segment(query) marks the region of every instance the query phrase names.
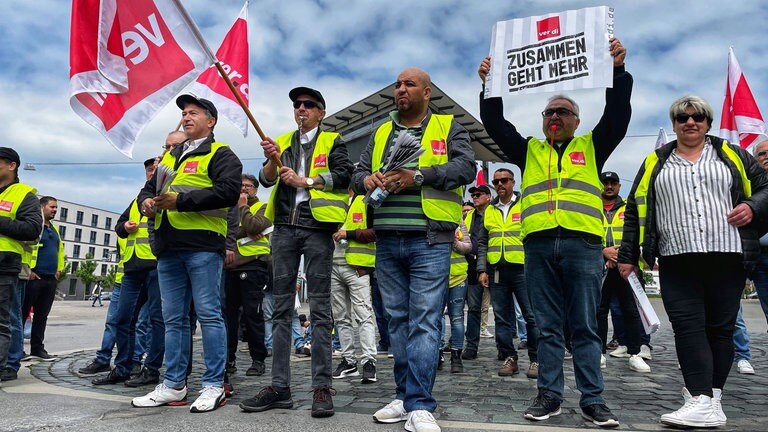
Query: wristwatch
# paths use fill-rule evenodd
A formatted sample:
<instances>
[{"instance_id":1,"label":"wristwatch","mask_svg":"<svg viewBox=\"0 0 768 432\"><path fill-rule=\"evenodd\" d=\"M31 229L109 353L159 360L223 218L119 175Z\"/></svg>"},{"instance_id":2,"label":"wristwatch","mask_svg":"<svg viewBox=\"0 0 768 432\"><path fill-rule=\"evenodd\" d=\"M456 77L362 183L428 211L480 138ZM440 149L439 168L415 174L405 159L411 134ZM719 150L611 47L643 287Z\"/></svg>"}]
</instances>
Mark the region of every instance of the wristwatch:
<instances>
[{"instance_id":1,"label":"wristwatch","mask_svg":"<svg viewBox=\"0 0 768 432\"><path fill-rule=\"evenodd\" d=\"M310 188L312 188L313 187L315 183L313 178L311 177L306 177L305 182L306 186Z\"/></svg>"},{"instance_id":2,"label":"wristwatch","mask_svg":"<svg viewBox=\"0 0 768 432\"><path fill-rule=\"evenodd\" d=\"M421 171L417 169L414 173L413 180L414 185L418 187L422 186L422 185L424 181L424 177Z\"/></svg>"}]
</instances>

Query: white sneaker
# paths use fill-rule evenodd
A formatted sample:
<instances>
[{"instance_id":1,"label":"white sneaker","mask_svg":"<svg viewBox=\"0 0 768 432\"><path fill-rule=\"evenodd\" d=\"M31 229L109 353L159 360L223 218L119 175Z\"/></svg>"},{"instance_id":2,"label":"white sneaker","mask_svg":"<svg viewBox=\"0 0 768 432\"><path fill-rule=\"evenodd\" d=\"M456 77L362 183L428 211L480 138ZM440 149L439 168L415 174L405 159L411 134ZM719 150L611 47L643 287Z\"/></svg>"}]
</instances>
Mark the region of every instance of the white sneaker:
<instances>
[{"instance_id":1,"label":"white sneaker","mask_svg":"<svg viewBox=\"0 0 768 432\"><path fill-rule=\"evenodd\" d=\"M623 345L621 345L612 351L609 355L616 358L626 358L630 357L630 354L628 353L627 346Z\"/></svg>"},{"instance_id":2,"label":"white sneaker","mask_svg":"<svg viewBox=\"0 0 768 432\"><path fill-rule=\"evenodd\" d=\"M652 360L652 352L650 346L643 344L640 348L640 352L638 355L645 360L649 360L648 361Z\"/></svg>"},{"instance_id":3,"label":"white sneaker","mask_svg":"<svg viewBox=\"0 0 768 432\"><path fill-rule=\"evenodd\" d=\"M743 374L747 374L754 375L755 371L753 367L748 360L744 359L737 361L737 368L739 373Z\"/></svg>"},{"instance_id":4,"label":"white sneaker","mask_svg":"<svg viewBox=\"0 0 768 432\"><path fill-rule=\"evenodd\" d=\"M480 333L480 337L483 338L492 338L495 336L486 329Z\"/></svg>"},{"instance_id":5,"label":"white sneaker","mask_svg":"<svg viewBox=\"0 0 768 432\"><path fill-rule=\"evenodd\" d=\"M629 365L630 369L637 372L646 373L650 373L651 369L640 355L632 355L629 359Z\"/></svg>"},{"instance_id":6,"label":"white sneaker","mask_svg":"<svg viewBox=\"0 0 768 432\"><path fill-rule=\"evenodd\" d=\"M570 360L573 358L573 354L566 348L564 352L564 360Z\"/></svg>"},{"instance_id":7,"label":"white sneaker","mask_svg":"<svg viewBox=\"0 0 768 432\"><path fill-rule=\"evenodd\" d=\"M715 427L725 425L725 420L718 417L713 406L712 398L705 395L700 395L696 398L692 397L686 388L683 388L683 395L685 402L684 406L672 413L661 415L661 423L674 426L699 427Z\"/></svg>"},{"instance_id":8,"label":"white sneaker","mask_svg":"<svg viewBox=\"0 0 768 432\"><path fill-rule=\"evenodd\" d=\"M405 410L404 405L402 400L396 399L374 413L373 416L374 421L381 423L395 423L407 420L408 418L408 414Z\"/></svg>"},{"instance_id":9,"label":"white sneaker","mask_svg":"<svg viewBox=\"0 0 768 432\"><path fill-rule=\"evenodd\" d=\"M600 363L600 368L602 369L606 369L607 367L607 360L604 354L601 354Z\"/></svg>"},{"instance_id":10,"label":"white sneaker","mask_svg":"<svg viewBox=\"0 0 768 432\"><path fill-rule=\"evenodd\" d=\"M225 404L226 398L223 387L211 386L202 388L204 389L200 391L200 395L190 407L190 411L194 413L207 412L212 411Z\"/></svg>"},{"instance_id":11,"label":"white sneaker","mask_svg":"<svg viewBox=\"0 0 768 432\"><path fill-rule=\"evenodd\" d=\"M721 403L722 393L722 389L713 389L713 394L712 403L713 409L717 418L723 422L722 424L725 425L727 420L727 418L722 409Z\"/></svg>"},{"instance_id":12,"label":"white sneaker","mask_svg":"<svg viewBox=\"0 0 768 432\"><path fill-rule=\"evenodd\" d=\"M404 427L405 430L411 432L441 432L441 429L430 412L425 410L416 410L411 412Z\"/></svg>"},{"instance_id":13,"label":"white sneaker","mask_svg":"<svg viewBox=\"0 0 768 432\"><path fill-rule=\"evenodd\" d=\"M156 407L172 403L176 403L185 401L187 396L187 390L186 386L179 390L168 387L163 383L159 383L153 391L144 396L133 398L131 404L134 407Z\"/></svg>"}]
</instances>

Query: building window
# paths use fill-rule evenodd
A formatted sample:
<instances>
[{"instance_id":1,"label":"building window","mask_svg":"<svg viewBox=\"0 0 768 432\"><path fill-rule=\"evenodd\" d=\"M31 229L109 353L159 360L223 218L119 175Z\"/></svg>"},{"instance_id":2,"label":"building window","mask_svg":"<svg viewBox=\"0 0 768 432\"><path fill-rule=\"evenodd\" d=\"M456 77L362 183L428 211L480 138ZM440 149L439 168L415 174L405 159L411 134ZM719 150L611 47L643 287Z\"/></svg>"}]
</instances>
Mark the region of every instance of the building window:
<instances>
[{"instance_id":1,"label":"building window","mask_svg":"<svg viewBox=\"0 0 768 432\"><path fill-rule=\"evenodd\" d=\"M106 276L107 274L107 264L101 264L101 274L102 276Z\"/></svg>"},{"instance_id":2,"label":"building window","mask_svg":"<svg viewBox=\"0 0 768 432\"><path fill-rule=\"evenodd\" d=\"M76 294L77 280L76 278L72 278L74 279L70 279L70 282L68 291L68 295L71 296L75 296Z\"/></svg>"},{"instance_id":3,"label":"building window","mask_svg":"<svg viewBox=\"0 0 768 432\"><path fill-rule=\"evenodd\" d=\"M68 209L63 207L59 209L60 222L61 221L66 221L68 216Z\"/></svg>"},{"instance_id":4,"label":"building window","mask_svg":"<svg viewBox=\"0 0 768 432\"><path fill-rule=\"evenodd\" d=\"M102 243L106 246L109 246L110 244L111 237L110 233L105 233L104 236L104 243Z\"/></svg>"},{"instance_id":5,"label":"building window","mask_svg":"<svg viewBox=\"0 0 768 432\"><path fill-rule=\"evenodd\" d=\"M111 228L112 222L112 218L110 217L106 217L105 225L105 229L109 230L113 229Z\"/></svg>"},{"instance_id":6,"label":"building window","mask_svg":"<svg viewBox=\"0 0 768 432\"><path fill-rule=\"evenodd\" d=\"M76 228L75 231L75 236L74 240L75 242L79 242L81 241L82 233L82 229L78 228Z\"/></svg>"},{"instance_id":7,"label":"building window","mask_svg":"<svg viewBox=\"0 0 768 432\"><path fill-rule=\"evenodd\" d=\"M109 261L109 249L105 248L103 250L102 256L103 260Z\"/></svg>"},{"instance_id":8,"label":"building window","mask_svg":"<svg viewBox=\"0 0 768 432\"><path fill-rule=\"evenodd\" d=\"M97 227L98 223L98 215L93 213L91 221L91 226L93 227Z\"/></svg>"},{"instance_id":9,"label":"building window","mask_svg":"<svg viewBox=\"0 0 768 432\"><path fill-rule=\"evenodd\" d=\"M91 231L90 234L89 243L94 244L96 243L96 239L97 233L96 231Z\"/></svg>"},{"instance_id":10,"label":"building window","mask_svg":"<svg viewBox=\"0 0 768 432\"><path fill-rule=\"evenodd\" d=\"M73 250L73 258L79 258L80 254L80 245L74 245ZM77 262L76 262L74 263L73 264L73 274L74 272L74 268L77 264Z\"/></svg>"},{"instance_id":11,"label":"building window","mask_svg":"<svg viewBox=\"0 0 768 432\"><path fill-rule=\"evenodd\" d=\"M76 223L79 224L83 224L83 220L84 214L82 211L77 211L76 216Z\"/></svg>"},{"instance_id":12,"label":"building window","mask_svg":"<svg viewBox=\"0 0 768 432\"><path fill-rule=\"evenodd\" d=\"M61 226L57 229L59 229L60 238L63 240L65 239L66 231L66 226Z\"/></svg>"},{"instance_id":13,"label":"building window","mask_svg":"<svg viewBox=\"0 0 768 432\"><path fill-rule=\"evenodd\" d=\"M89 247L88 250L88 256L93 257L91 258L95 257L95 247Z\"/></svg>"},{"instance_id":14,"label":"building window","mask_svg":"<svg viewBox=\"0 0 768 432\"><path fill-rule=\"evenodd\" d=\"M80 263L79 261L76 261L72 263L72 267L71 274L76 275L76 272L78 268Z\"/></svg>"}]
</instances>

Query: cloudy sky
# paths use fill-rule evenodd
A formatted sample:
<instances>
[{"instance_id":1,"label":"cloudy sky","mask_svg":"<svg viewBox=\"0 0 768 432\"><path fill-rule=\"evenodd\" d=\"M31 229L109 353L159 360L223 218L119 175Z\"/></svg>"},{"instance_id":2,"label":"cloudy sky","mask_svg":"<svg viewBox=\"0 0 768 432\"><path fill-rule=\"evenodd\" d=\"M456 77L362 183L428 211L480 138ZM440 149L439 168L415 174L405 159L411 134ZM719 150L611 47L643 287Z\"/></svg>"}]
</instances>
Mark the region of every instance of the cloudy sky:
<instances>
[{"instance_id":1,"label":"cloudy sky","mask_svg":"<svg viewBox=\"0 0 768 432\"><path fill-rule=\"evenodd\" d=\"M325 93L329 114L342 109L394 81L399 71L408 66L418 66L429 72L434 82L479 119L477 99L481 84L476 72L479 62L488 52L493 22L606 4L598 2L537 0L533 1L487 0L480 2L448 0L394 1L359 0L351 1L260 0L250 4L250 106L261 127L271 137L294 127L287 92L297 85L309 85ZM142 160L158 154L165 136L178 120L178 109L170 103L140 135L131 160L119 153L94 129L73 113L68 102L69 30L71 2L61 0L5 0L0 3L0 114L7 134L2 145L17 148L23 163L33 163L37 170L19 172L23 181L37 187L41 193L121 213L143 183ZM765 42L768 1L717 2L677 0L622 2L607 5L616 9L615 32L627 49L627 69L634 75L633 114L628 136L609 160L605 168L617 171L624 181L625 194L644 155L651 150L660 126L674 139L666 114L671 101L685 93L700 94L715 107L715 130L719 124L725 84L728 47L732 45L761 109L768 109L768 46ZM244 3L239 0L182 0L214 52ZM505 103L507 115L525 135L540 134L540 113L548 95L512 96ZM243 160L245 171L256 173L263 160L256 133L252 131L246 139L224 119L216 129L217 140L230 144ZM603 90L584 90L571 93L581 106L583 132L595 125L602 110Z\"/></svg>"}]
</instances>

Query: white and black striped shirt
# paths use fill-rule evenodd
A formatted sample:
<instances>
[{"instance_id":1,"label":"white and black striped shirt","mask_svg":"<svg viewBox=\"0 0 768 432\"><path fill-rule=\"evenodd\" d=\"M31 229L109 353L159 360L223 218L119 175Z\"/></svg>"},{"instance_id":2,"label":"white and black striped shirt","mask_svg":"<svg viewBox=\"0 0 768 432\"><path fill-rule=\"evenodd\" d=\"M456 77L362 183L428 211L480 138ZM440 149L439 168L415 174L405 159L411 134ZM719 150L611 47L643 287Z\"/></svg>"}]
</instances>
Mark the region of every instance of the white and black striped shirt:
<instances>
[{"instance_id":1,"label":"white and black striped shirt","mask_svg":"<svg viewBox=\"0 0 768 432\"><path fill-rule=\"evenodd\" d=\"M687 253L725 252L742 253L742 245L738 230L727 222L727 215L733 208L730 193L733 179L727 165L718 157L708 138L699 159L694 163L685 159L673 151L660 171L655 181L655 188L657 192L655 213L659 238L659 255L664 256L677 255Z\"/></svg>"}]
</instances>

